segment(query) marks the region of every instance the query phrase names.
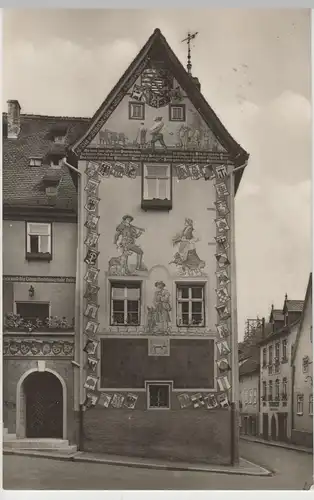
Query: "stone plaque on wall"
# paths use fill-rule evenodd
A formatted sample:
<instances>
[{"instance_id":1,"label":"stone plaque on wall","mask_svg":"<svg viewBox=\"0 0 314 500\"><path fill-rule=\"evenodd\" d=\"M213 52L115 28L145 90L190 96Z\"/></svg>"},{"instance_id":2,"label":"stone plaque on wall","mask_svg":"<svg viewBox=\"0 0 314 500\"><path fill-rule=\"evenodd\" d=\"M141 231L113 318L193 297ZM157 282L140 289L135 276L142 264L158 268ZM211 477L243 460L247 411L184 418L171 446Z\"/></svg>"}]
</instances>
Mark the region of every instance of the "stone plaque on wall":
<instances>
[{"instance_id":1,"label":"stone plaque on wall","mask_svg":"<svg viewBox=\"0 0 314 500\"><path fill-rule=\"evenodd\" d=\"M169 338L161 337L156 337L152 338L148 338L148 355L151 356L169 356L170 354L170 340Z\"/></svg>"}]
</instances>

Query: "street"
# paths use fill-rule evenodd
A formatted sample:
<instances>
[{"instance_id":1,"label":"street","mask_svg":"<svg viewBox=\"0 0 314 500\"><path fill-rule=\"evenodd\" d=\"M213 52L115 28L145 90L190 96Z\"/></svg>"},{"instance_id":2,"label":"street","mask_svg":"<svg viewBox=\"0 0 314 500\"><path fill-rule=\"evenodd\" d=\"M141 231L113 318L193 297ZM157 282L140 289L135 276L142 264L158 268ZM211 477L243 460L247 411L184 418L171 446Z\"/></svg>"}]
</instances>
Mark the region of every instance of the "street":
<instances>
[{"instance_id":1,"label":"street","mask_svg":"<svg viewBox=\"0 0 314 500\"><path fill-rule=\"evenodd\" d=\"M313 459L311 455L290 450L267 446L263 444L241 441L240 446L241 456L273 471L274 475L270 477L259 477L196 472L167 471L76 462L69 462L39 458L7 455L3 457L3 489L54 490L79 490L83 489L92 490L163 490L255 490L302 490L305 482L312 483L313 467Z\"/></svg>"}]
</instances>

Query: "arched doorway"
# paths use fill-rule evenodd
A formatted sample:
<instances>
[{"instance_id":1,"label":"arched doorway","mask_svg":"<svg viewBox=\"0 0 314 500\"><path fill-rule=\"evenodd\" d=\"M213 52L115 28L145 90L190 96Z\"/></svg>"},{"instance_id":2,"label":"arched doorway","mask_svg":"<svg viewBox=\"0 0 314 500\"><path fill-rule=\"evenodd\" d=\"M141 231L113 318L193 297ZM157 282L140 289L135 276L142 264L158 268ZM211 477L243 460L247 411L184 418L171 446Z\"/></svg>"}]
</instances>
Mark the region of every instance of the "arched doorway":
<instances>
[{"instance_id":1,"label":"arched doorway","mask_svg":"<svg viewBox=\"0 0 314 500\"><path fill-rule=\"evenodd\" d=\"M25 426L25 433L28 438L63 438L63 393L62 386L58 378L50 372L46 371L41 372L37 371L27 376L23 384L25 399L25 415L26 419Z\"/></svg>"},{"instance_id":2,"label":"arched doorway","mask_svg":"<svg viewBox=\"0 0 314 500\"><path fill-rule=\"evenodd\" d=\"M276 441L277 437L276 423L276 419L275 415L272 415L271 422L271 439L275 441Z\"/></svg>"},{"instance_id":3,"label":"arched doorway","mask_svg":"<svg viewBox=\"0 0 314 500\"><path fill-rule=\"evenodd\" d=\"M278 437L279 441L287 441L287 414L285 413L279 413L278 416Z\"/></svg>"},{"instance_id":4,"label":"arched doorway","mask_svg":"<svg viewBox=\"0 0 314 500\"><path fill-rule=\"evenodd\" d=\"M252 435L252 417L250 416L248 420L249 420L248 427L248 434L251 435Z\"/></svg>"},{"instance_id":5,"label":"arched doorway","mask_svg":"<svg viewBox=\"0 0 314 500\"><path fill-rule=\"evenodd\" d=\"M269 436L268 421L268 414L264 413L263 416L263 439L268 440Z\"/></svg>"}]
</instances>

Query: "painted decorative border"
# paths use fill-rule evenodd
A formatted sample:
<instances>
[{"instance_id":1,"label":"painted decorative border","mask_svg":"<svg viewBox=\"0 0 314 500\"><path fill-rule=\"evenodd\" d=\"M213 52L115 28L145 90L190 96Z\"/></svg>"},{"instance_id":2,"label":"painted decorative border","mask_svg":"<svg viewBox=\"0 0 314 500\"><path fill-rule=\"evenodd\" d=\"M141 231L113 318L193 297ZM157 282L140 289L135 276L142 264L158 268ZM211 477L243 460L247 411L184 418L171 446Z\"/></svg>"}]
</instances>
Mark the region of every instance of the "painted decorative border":
<instances>
[{"instance_id":1,"label":"painted decorative border","mask_svg":"<svg viewBox=\"0 0 314 500\"><path fill-rule=\"evenodd\" d=\"M77 282L75 277L52 276L37 276L7 275L3 275L3 281L6 282L34 282L57 283L73 283Z\"/></svg>"},{"instance_id":2,"label":"painted decorative border","mask_svg":"<svg viewBox=\"0 0 314 500\"><path fill-rule=\"evenodd\" d=\"M5 339L3 343L3 355L7 357L12 356L26 356L24 357L45 356L55 357L62 356L73 357L74 351L74 341L70 340L39 340L34 338L32 339Z\"/></svg>"}]
</instances>

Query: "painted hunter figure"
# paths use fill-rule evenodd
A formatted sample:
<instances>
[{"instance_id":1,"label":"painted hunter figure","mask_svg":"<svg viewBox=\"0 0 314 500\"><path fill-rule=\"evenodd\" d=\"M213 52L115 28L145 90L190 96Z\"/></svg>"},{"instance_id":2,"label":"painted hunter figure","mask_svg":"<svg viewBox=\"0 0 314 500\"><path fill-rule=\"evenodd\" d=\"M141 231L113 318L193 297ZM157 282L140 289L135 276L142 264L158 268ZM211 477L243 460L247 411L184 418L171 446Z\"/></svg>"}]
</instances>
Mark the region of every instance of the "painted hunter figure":
<instances>
[{"instance_id":1,"label":"painted hunter figure","mask_svg":"<svg viewBox=\"0 0 314 500\"><path fill-rule=\"evenodd\" d=\"M150 333L169 333L170 326L169 325L171 320L170 315L171 308L170 297L170 293L166 289L166 284L162 281L157 281L155 284L156 290L154 294L153 305L152 307L148 307L147 326Z\"/></svg>"},{"instance_id":2,"label":"painted hunter figure","mask_svg":"<svg viewBox=\"0 0 314 500\"><path fill-rule=\"evenodd\" d=\"M137 271L147 271L146 267L143 263L143 251L136 241L145 231L145 229L136 227L132 223L134 219L131 215L124 215L120 224L116 228L116 232L114 238L114 242L121 256L111 258L109 262L109 272L113 275L130 275ZM136 255L136 266L129 265L129 257L134 254Z\"/></svg>"},{"instance_id":3,"label":"painted hunter figure","mask_svg":"<svg viewBox=\"0 0 314 500\"><path fill-rule=\"evenodd\" d=\"M179 274L186 276L198 276L203 274L203 270L206 262L200 259L196 251L195 245L200 239L193 237L194 229L193 220L186 218L183 230L173 238L173 245L178 247L174 257L170 264L176 264Z\"/></svg>"}]
</instances>

